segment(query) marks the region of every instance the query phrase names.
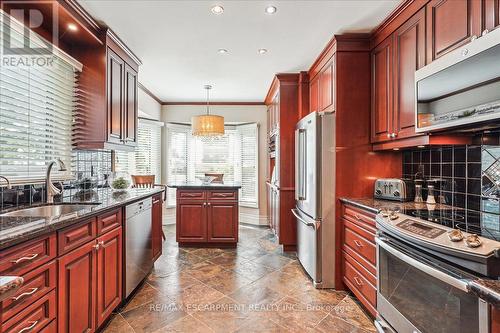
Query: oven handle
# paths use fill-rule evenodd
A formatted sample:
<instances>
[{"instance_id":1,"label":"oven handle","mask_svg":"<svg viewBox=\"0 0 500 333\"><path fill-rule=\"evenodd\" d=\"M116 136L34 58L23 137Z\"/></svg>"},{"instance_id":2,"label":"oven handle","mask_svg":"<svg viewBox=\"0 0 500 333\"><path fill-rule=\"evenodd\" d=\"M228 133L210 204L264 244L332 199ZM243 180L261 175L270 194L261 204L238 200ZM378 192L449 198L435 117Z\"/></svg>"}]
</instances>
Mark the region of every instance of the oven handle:
<instances>
[{"instance_id":1,"label":"oven handle","mask_svg":"<svg viewBox=\"0 0 500 333\"><path fill-rule=\"evenodd\" d=\"M385 243L386 238L376 237L375 240L378 246L379 246L393 255L398 258L412 266L450 285L467 293L469 292L467 285L467 281L455 278L446 273L425 264L399 251L392 247L386 242Z\"/></svg>"}]
</instances>

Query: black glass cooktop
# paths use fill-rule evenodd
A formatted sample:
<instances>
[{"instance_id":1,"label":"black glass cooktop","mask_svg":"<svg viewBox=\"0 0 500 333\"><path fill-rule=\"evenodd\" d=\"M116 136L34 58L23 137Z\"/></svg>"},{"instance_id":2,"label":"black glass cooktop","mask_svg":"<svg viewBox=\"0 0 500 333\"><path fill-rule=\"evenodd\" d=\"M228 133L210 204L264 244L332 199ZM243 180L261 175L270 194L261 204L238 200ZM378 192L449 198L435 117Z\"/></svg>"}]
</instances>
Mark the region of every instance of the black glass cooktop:
<instances>
[{"instance_id":1,"label":"black glass cooktop","mask_svg":"<svg viewBox=\"0 0 500 333\"><path fill-rule=\"evenodd\" d=\"M421 218L421 219L451 228L455 228L466 232L476 234L483 237L500 241L500 231L492 228L488 226L488 221L482 221L481 213L477 211L466 210L458 208L442 209L431 210L427 209L410 209L404 209L400 212L409 216Z\"/></svg>"}]
</instances>

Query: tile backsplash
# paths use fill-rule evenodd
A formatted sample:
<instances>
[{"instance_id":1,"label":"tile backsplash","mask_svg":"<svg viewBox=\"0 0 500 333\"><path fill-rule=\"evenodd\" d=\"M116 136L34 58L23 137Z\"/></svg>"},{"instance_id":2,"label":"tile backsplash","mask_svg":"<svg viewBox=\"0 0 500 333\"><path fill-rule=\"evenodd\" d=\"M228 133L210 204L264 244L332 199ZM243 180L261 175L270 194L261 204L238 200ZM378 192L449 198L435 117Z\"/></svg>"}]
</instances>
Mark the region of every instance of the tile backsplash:
<instances>
[{"instance_id":1,"label":"tile backsplash","mask_svg":"<svg viewBox=\"0 0 500 333\"><path fill-rule=\"evenodd\" d=\"M80 197L91 193L93 188L107 187L107 179L112 170L112 158L111 151L103 150L77 150L73 152L72 163L72 169L75 176L75 180L66 181L59 184L55 182L56 186L64 188L63 194L65 201L76 196ZM0 187L0 210L9 209L21 206L25 206L45 202L45 184L31 184L15 186L11 189ZM55 200L61 200L64 198L56 197Z\"/></svg>"}]
</instances>

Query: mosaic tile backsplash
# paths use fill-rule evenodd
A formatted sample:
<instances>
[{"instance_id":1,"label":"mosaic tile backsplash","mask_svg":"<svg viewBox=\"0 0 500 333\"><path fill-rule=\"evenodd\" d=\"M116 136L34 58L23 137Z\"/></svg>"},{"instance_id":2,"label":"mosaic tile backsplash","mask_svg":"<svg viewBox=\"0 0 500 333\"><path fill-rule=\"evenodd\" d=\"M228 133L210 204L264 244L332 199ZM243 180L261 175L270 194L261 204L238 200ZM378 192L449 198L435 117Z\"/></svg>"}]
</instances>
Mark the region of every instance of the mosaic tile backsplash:
<instances>
[{"instance_id":1,"label":"mosaic tile backsplash","mask_svg":"<svg viewBox=\"0 0 500 333\"><path fill-rule=\"evenodd\" d=\"M93 189L97 188L108 187L107 180L112 170L112 158L111 151L101 150L97 151L91 150L78 150L73 152L72 163L72 168L76 179L59 183L55 182L55 186L64 188L63 194L64 198L55 196L55 201L67 201L77 197L87 196L93 193ZM45 184L31 184L27 185L13 186L12 190L0 186L0 210L8 209L45 202Z\"/></svg>"},{"instance_id":2,"label":"mosaic tile backsplash","mask_svg":"<svg viewBox=\"0 0 500 333\"><path fill-rule=\"evenodd\" d=\"M464 146L446 146L427 149L419 149L403 152L403 178L418 179L424 179L423 188L423 199L426 200L427 195L426 184L434 184L436 201L456 207L466 209L466 224L474 224L483 229L487 228L491 233L497 230L493 238L500 238L500 145L466 145Z\"/></svg>"}]
</instances>

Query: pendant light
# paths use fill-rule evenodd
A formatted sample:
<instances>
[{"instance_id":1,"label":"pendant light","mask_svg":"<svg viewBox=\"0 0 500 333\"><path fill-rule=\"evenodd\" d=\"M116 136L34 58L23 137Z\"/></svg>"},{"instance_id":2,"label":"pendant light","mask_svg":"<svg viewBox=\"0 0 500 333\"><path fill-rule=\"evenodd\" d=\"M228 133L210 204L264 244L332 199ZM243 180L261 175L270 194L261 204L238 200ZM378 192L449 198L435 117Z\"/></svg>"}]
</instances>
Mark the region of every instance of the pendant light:
<instances>
[{"instance_id":1,"label":"pendant light","mask_svg":"<svg viewBox=\"0 0 500 333\"><path fill-rule=\"evenodd\" d=\"M224 117L210 114L209 105L209 93L212 88L212 85L205 85L204 88L207 92L206 115L192 116L191 121L192 135L197 136L220 136L224 135Z\"/></svg>"}]
</instances>

